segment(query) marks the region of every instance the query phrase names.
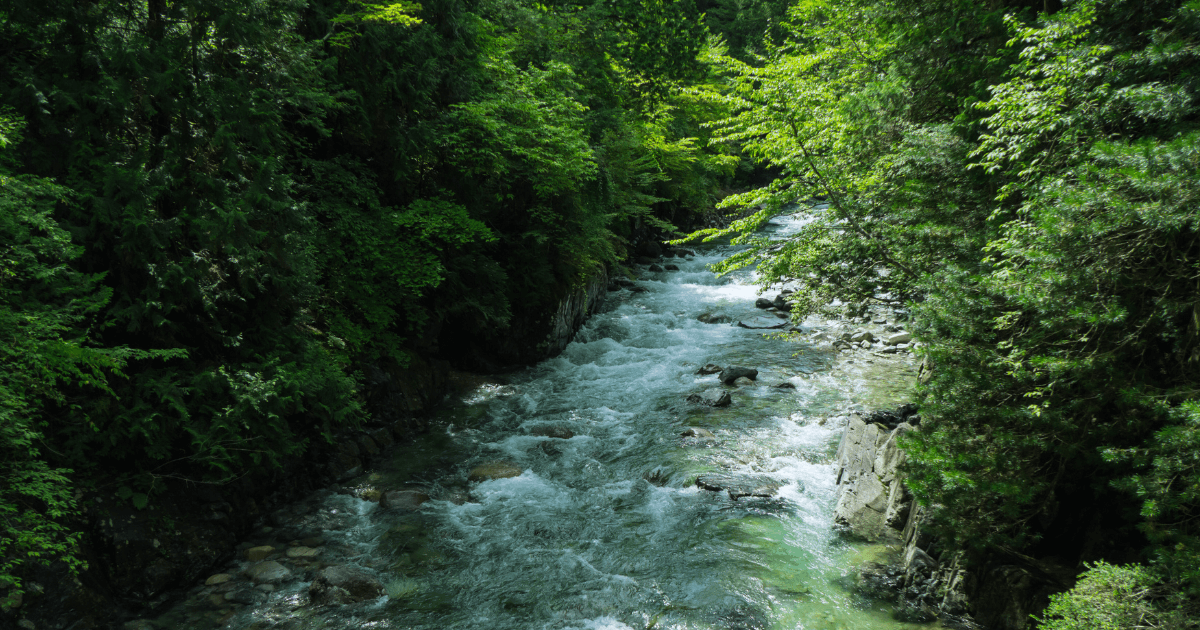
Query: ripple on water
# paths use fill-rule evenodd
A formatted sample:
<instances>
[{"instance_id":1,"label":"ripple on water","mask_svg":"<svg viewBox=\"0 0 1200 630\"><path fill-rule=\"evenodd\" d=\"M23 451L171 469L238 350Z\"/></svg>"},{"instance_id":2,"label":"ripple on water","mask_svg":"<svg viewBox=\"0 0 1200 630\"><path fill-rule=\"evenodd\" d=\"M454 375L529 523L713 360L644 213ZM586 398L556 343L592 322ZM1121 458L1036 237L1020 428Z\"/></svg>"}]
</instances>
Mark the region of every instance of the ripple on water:
<instances>
[{"instance_id":1,"label":"ripple on water","mask_svg":"<svg viewBox=\"0 0 1200 630\"><path fill-rule=\"evenodd\" d=\"M575 628L592 630L663 629L895 630L919 627L892 621L887 604L859 598L846 586L847 567L879 552L844 540L833 528L834 478L830 460L842 425L818 421L858 405L897 400L911 379L911 362L902 358L850 364L826 346L810 342L765 339L762 333L696 319L706 312L736 319L762 314L752 306L757 293L749 271L718 279L704 269L733 250L718 246L702 250L692 261L675 260L682 269L640 281L648 293L614 292L606 310L592 317L560 356L504 378L505 384L485 383L442 416L453 429L439 429L410 448L396 450L394 466L377 472L376 487L397 487L416 480L432 498L418 513L397 514L349 497L330 497L324 517L344 519L322 561L366 565L378 574L389 597L370 604L322 609L307 606L300 581L279 590L268 604L227 614L231 628L432 628L512 630ZM758 367L760 387L731 389L734 405L722 410L686 404L686 395L718 385L716 377L695 375L697 367L709 363ZM696 477L710 472L767 475L781 485L774 498L739 498L696 488ZM517 465L521 475L469 484L465 473L478 463L498 460ZM547 425L571 430L569 439L531 433ZM714 437L680 437L689 425L710 429ZM785 379L796 385L794 390L765 387ZM819 329L827 323L810 319L805 326Z\"/></svg>"}]
</instances>

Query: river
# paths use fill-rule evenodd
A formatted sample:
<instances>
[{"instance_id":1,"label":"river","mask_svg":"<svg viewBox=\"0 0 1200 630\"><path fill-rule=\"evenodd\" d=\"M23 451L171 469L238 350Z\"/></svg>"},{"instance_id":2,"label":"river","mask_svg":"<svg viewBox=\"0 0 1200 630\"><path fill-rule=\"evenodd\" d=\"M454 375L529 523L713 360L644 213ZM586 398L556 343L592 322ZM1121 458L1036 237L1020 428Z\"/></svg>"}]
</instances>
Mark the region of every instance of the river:
<instances>
[{"instance_id":1,"label":"river","mask_svg":"<svg viewBox=\"0 0 1200 630\"><path fill-rule=\"evenodd\" d=\"M328 629L366 628L520 630L572 628L593 630L708 629L895 630L928 626L896 622L889 604L854 594L852 567L888 553L885 547L849 541L833 525L835 481L832 461L846 413L902 403L914 375L911 357L859 351L838 353L827 342L844 324L811 318L803 323L801 338L785 341L727 323L706 323L697 318L737 321L757 316L752 270L717 279L707 268L734 250L725 245L705 245L692 257L665 259L679 271L642 272L636 284L646 290L610 292L602 311L591 317L561 355L516 373L478 380L466 395L441 409L433 432L395 450L392 462L352 482L348 493L324 492L296 510L297 522L287 536L320 536L323 555L293 568L296 578L244 605L220 606L220 588L199 586L159 623L170 627ZM322 563L350 563L377 575L389 595L378 600L338 607L308 605L305 578ZM758 368L757 386L730 389L732 406L712 409L685 401L689 394L720 386L716 376L695 373L707 363ZM781 486L774 497L731 500L727 494L697 488L696 477L713 471L768 476ZM389 511L362 497L397 488L418 488L433 498L416 511ZM467 477L477 465L504 461L522 471L516 476L472 483ZM253 543L289 545L269 526ZM767 229L785 234L795 223L777 218ZM715 437L681 437L692 426L707 429ZM771 386L787 381L794 389Z\"/></svg>"}]
</instances>

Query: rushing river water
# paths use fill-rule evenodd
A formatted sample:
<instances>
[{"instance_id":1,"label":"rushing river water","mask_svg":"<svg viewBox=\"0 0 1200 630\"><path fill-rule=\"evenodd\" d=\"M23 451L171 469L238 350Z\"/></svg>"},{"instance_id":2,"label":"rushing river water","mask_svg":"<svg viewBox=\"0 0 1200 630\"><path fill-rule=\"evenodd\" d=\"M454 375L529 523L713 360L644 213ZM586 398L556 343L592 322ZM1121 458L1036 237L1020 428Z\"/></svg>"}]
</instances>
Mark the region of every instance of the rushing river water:
<instances>
[{"instance_id":1,"label":"rushing river water","mask_svg":"<svg viewBox=\"0 0 1200 630\"><path fill-rule=\"evenodd\" d=\"M706 245L694 257L664 260L680 270L642 274L637 284L647 290L610 292L603 309L588 321L562 355L515 374L485 380L441 412L435 430L413 445L396 449L394 462L351 483L360 495L327 493L296 512L324 538L323 555L293 568L296 578L255 601L221 607L220 587L197 587L189 600L159 622L176 627L280 628L577 629L778 629L833 630L918 628L892 620L890 605L853 594L849 569L884 552L881 547L849 542L834 528L834 454L846 412L900 403L913 377L911 357L858 352L839 354L827 342L840 323L809 319L799 342L764 338L764 331L698 320L703 313L737 320L761 315L750 273L718 279L706 268L733 250ZM376 574L389 594L376 601L344 606L309 606L304 578L321 564L350 563ZM718 386L717 376L695 374L706 362L758 368L757 387L731 388L732 406L712 409L686 402L687 395ZM727 494L697 488L697 476L717 471L768 475L782 485L775 497L730 499ZM405 487L418 487L433 498L413 512L388 511L358 496ZM469 483L468 474L477 464L500 461L517 465L520 476ZM713 438L680 437L690 427L707 428ZM274 540L269 528L260 538L286 549L288 540ZM776 222L770 229L787 231L789 224ZM795 389L770 387L788 380Z\"/></svg>"}]
</instances>

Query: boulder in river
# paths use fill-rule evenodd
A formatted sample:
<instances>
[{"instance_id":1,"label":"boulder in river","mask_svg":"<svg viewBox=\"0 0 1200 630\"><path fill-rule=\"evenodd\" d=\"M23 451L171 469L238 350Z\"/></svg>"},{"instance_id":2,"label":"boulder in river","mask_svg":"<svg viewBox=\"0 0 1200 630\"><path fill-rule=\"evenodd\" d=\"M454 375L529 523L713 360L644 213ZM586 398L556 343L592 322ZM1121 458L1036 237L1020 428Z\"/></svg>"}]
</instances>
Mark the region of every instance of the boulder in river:
<instances>
[{"instance_id":1,"label":"boulder in river","mask_svg":"<svg viewBox=\"0 0 1200 630\"><path fill-rule=\"evenodd\" d=\"M725 474L715 473L703 475L697 478L696 485L702 489L717 492L723 491L727 492L731 499L736 500L742 497L769 497L774 496L782 485L779 481L765 475L735 474Z\"/></svg>"},{"instance_id":2,"label":"boulder in river","mask_svg":"<svg viewBox=\"0 0 1200 630\"><path fill-rule=\"evenodd\" d=\"M360 568L344 565L336 565L325 568L318 573L309 588L309 595L312 602L319 605L332 604L348 604L377 598L383 595L384 591L382 584L373 576Z\"/></svg>"},{"instance_id":3,"label":"boulder in river","mask_svg":"<svg viewBox=\"0 0 1200 630\"><path fill-rule=\"evenodd\" d=\"M673 264L664 264L664 269L668 271L679 271L679 267L677 265Z\"/></svg>"},{"instance_id":4,"label":"boulder in river","mask_svg":"<svg viewBox=\"0 0 1200 630\"><path fill-rule=\"evenodd\" d=\"M787 327L790 323L786 320L781 320L776 317L761 316L744 319L737 322L737 326L749 329L777 329Z\"/></svg>"},{"instance_id":5,"label":"boulder in river","mask_svg":"<svg viewBox=\"0 0 1200 630\"><path fill-rule=\"evenodd\" d=\"M541 436L560 439L571 439L575 434L570 429L560 426L551 425L547 426L541 426L533 428L529 431L530 435L537 436Z\"/></svg>"},{"instance_id":6,"label":"boulder in river","mask_svg":"<svg viewBox=\"0 0 1200 630\"><path fill-rule=\"evenodd\" d=\"M703 313L697 317L697 320L703 323L720 324L731 323L733 320L729 316L709 313Z\"/></svg>"},{"instance_id":7,"label":"boulder in river","mask_svg":"<svg viewBox=\"0 0 1200 630\"><path fill-rule=\"evenodd\" d=\"M712 432L707 429L698 427L690 427L681 434L682 437L705 438L714 438L715 436Z\"/></svg>"},{"instance_id":8,"label":"boulder in river","mask_svg":"<svg viewBox=\"0 0 1200 630\"><path fill-rule=\"evenodd\" d=\"M908 343L912 340L912 335L908 332L901 332L889 336L884 339L884 344L891 346Z\"/></svg>"},{"instance_id":9,"label":"boulder in river","mask_svg":"<svg viewBox=\"0 0 1200 630\"><path fill-rule=\"evenodd\" d=\"M257 584L266 583L274 583L282 581L291 576L291 571L278 562L274 561L262 561L248 567L244 572L246 577Z\"/></svg>"},{"instance_id":10,"label":"boulder in river","mask_svg":"<svg viewBox=\"0 0 1200 630\"><path fill-rule=\"evenodd\" d=\"M737 379L741 377L745 377L755 381L758 374L758 369L735 366L730 366L721 371L718 378L722 383L727 385L731 384Z\"/></svg>"},{"instance_id":11,"label":"boulder in river","mask_svg":"<svg viewBox=\"0 0 1200 630\"><path fill-rule=\"evenodd\" d=\"M774 305L773 301L767 298L760 297L756 299L755 304L755 308L765 309L773 307Z\"/></svg>"},{"instance_id":12,"label":"boulder in river","mask_svg":"<svg viewBox=\"0 0 1200 630\"><path fill-rule=\"evenodd\" d=\"M771 386L771 387L781 389L796 389L796 385L790 381L782 381Z\"/></svg>"},{"instance_id":13,"label":"boulder in river","mask_svg":"<svg viewBox=\"0 0 1200 630\"><path fill-rule=\"evenodd\" d=\"M409 511L418 510L420 506L431 498L426 494L418 491L410 490L399 490L385 492L381 495L380 504L383 509L393 509Z\"/></svg>"},{"instance_id":14,"label":"boulder in river","mask_svg":"<svg viewBox=\"0 0 1200 630\"><path fill-rule=\"evenodd\" d=\"M652 264L648 266L648 271L653 272L664 272L664 268L657 264Z\"/></svg>"},{"instance_id":15,"label":"boulder in river","mask_svg":"<svg viewBox=\"0 0 1200 630\"><path fill-rule=\"evenodd\" d=\"M481 464L472 469L468 476L468 481L481 481L498 479L521 476L523 470L521 467L510 462L502 461L494 461Z\"/></svg>"},{"instance_id":16,"label":"boulder in river","mask_svg":"<svg viewBox=\"0 0 1200 630\"><path fill-rule=\"evenodd\" d=\"M704 375L715 374L721 372L723 368L717 365L712 363L708 363L703 366L696 371L695 374Z\"/></svg>"},{"instance_id":17,"label":"boulder in river","mask_svg":"<svg viewBox=\"0 0 1200 630\"><path fill-rule=\"evenodd\" d=\"M851 343L859 343L865 341L869 343L875 341L875 336L869 331L859 330L851 334L848 339Z\"/></svg>"},{"instance_id":18,"label":"boulder in river","mask_svg":"<svg viewBox=\"0 0 1200 630\"><path fill-rule=\"evenodd\" d=\"M733 382L733 385L737 387L752 387L756 386L755 381L747 377L744 376L736 378Z\"/></svg>"},{"instance_id":19,"label":"boulder in river","mask_svg":"<svg viewBox=\"0 0 1200 630\"><path fill-rule=\"evenodd\" d=\"M785 299L785 295L781 293L773 300L772 305L776 308L780 310L790 312L792 309L792 304Z\"/></svg>"},{"instance_id":20,"label":"boulder in river","mask_svg":"<svg viewBox=\"0 0 1200 630\"><path fill-rule=\"evenodd\" d=\"M721 389L713 388L700 393L690 395L687 399L688 402L714 407L725 407L731 405L731 399L730 394L726 391Z\"/></svg>"}]
</instances>

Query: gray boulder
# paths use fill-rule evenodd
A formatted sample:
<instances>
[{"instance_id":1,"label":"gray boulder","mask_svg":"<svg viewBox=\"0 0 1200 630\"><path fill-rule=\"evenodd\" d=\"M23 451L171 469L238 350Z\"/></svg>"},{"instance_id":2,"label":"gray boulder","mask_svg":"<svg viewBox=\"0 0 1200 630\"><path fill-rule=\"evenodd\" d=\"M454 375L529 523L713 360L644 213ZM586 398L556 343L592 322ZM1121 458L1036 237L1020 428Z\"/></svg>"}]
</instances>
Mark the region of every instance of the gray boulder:
<instances>
[{"instance_id":1,"label":"gray boulder","mask_svg":"<svg viewBox=\"0 0 1200 630\"><path fill-rule=\"evenodd\" d=\"M687 399L688 402L713 407L725 407L731 405L731 399L730 394L726 391L721 389L713 388L698 394L692 394Z\"/></svg>"},{"instance_id":2,"label":"gray boulder","mask_svg":"<svg viewBox=\"0 0 1200 630\"><path fill-rule=\"evenodd\" d=\"M291 571L278 562L274 561L262 561L248 567L244 572L246 577L257 584L266 583L276 583L285 580L291 576Z\"/></svg>"},{"instance_id":3,"label":"gray boulder","mask_svg":"<svg viewBox=\"0 0 1200 630\"><path fill-rule=\"evenodd\" d=\"M712 363L708 363L696 371L695 374L702 375L706 375L713 374L721 372L723 368L717 365Z\"/></svg>"},{"instance_id":4,"label":"gray boulder","mask_svg":"<svg viewBox=\"0 0 1200 630\"><path fill-rule=\"evenodd\" d=\"M733 385L739 387L755 387L756 385L755 381L749 378L742 376L744 377L739 377L733 381Z\"/></svg>"},{"instance_id":5,"label":"gray boulder","mask_svg":"<svg viewBox=\"0 0 1200 630\"><path fill-rule=\"evenodd\" d=\"M891 346L909 343L912 339L911 333L907 332L902 332L888 336L884 340L884 344Z\"/></svg>"},{"instance_id":6,"label":"gray boulder","mask_svg":"<svg viewBox=\"0 0 1200 630\"><path fill-rule=\"evenodd\" d=\"M716 492L726 491L732 500L736 500L742 497L770 497L776 495L782 484L769 476L742 474L706 474L697 478L696 485L705 490Z\"/></svg>"},{"instance_id":7,"label":"gray boulder","mask_svg":"<svg viewBox=\"0 0 1200 630\"><path fill-rule=\"evenodd\" d=\"M730 323L733 321L731 317L724 315L707 313L703 313L697 317L697 320L703 323L719 324Z\"/></svg>"},{"instance_id":8,"label":"gray boulder","mask_svg":"<svg viewBox=\"0 0 1200 630\"><path fill-rule=\"evenodd\" d=\"M896 530L902 527L910 504L898 472L907 455L897 445L898 438L914 427L903 422L890 432L883 424L865 422L861 416L854 415L850 419L837 452L837 504L835 510L835 522L847 527L853 534L868 540L897 535Z\"/></svg>"},{"instance_id":9,"label":"gray boulder","mask_svg":"<svg viewBox=\"0 0 1200 630\"><path fill-rule=\"evenodd\" d=\"M410 490L402 490L398 491L389 491L382 494L380 498L380 504L383 509L393 509L405 511L414 511L419 509L422 504L429 500L430 497L426 494L421 492Z\"/></svg>"},{"instance_id":10,"label":"gray boulder","mask_svg":"<svg viewBox=\"0 0 1200 630\"><path fill-rule=\"evenodd\" d=\"M737 378L745 377L751 380L756 380L758 373L758 369L735 366L730 366L721 371L718 378L722 383L727 385L732 384Z\"/></svg>"},{"instance_id":11,"label":"gray boulder","mask_svg":"<svg viewBox=\"0 0 1200 630\"><path fill-rule=\"evenodd\" d=\"M309 588L309 595L312 602L319 605L333 604L340 605L353 603L380 597L384 592L382 584L370 574L360 568L344 565L336 565L325 568L318 573Z\"/></svg>"},{"instance_id":12,"label":"gray boulder","mask_svg":"<svg viewBox=\"0 0 1200 630\"><path fill-rule=\"evenodd\" d=\"M789 322L775 317L761 316L741 320L736 324L740 327L750 329L779 329L789 326Z\"/></svg>"},{"instance_id":13,"label":"gray boulder","mask_svg":"<svg viewBox=\"0 0 1200 630\"><path fill-rule=\"evenodd\" d=\"M853 333L849 336L849 341L853 343L857 343L865 341L869 343L875 341L875 337L872 332L859 330Z\"/></svg>"}]
</instances>

